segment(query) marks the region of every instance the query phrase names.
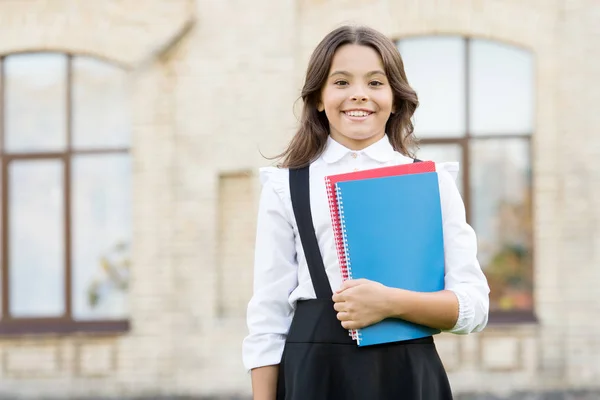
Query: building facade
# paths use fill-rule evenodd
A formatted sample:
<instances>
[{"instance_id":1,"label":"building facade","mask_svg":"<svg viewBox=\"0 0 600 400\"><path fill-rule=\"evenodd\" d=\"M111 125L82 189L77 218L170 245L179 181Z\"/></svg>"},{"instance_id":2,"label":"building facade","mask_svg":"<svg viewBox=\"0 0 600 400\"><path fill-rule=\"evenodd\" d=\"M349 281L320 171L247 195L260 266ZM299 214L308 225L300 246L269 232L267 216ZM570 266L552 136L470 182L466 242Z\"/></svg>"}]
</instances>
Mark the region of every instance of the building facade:
<instances>
[{"instance_id":1,"label":"building facade","mask_svg":"<svg viewBox=\"0 0 600 400\"><path fill-rule=\"evenodd\" d=\"M456 393L519 397L527 393L574 393L600 398L600 339L596 333L600 302L594 290L600 282L600 169L596 168L600 151L600 115L595 109L600 99L600 4L594 0L280 0L276 1L136 0L30 0L0 2L0 156L2 163L0 369L0 398L117 398L185 396L249 397L250 380L241 363L241 342L246 333L245 308L251 294L254 227L259 191L257 168L273 162L262 157L279 153L293 134L300 108L299 94L309 54L324 34L343 23L368 24L398 42L410 81L420 95L421 107L415 116L416 132L422 142L419 158L461 161L460 185L470 221L479 234L480 258L492 285L492 314L486 331L465 337L440 335L436 341Z\"/></svg>"}]
</instances>

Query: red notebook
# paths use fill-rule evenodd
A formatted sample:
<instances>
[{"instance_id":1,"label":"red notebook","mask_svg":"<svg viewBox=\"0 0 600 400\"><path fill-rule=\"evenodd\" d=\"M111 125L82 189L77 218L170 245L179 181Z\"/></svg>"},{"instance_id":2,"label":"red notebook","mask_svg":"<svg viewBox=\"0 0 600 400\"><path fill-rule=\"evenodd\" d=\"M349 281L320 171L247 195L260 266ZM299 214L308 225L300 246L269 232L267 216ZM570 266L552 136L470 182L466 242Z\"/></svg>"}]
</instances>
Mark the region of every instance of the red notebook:
<instances>
[{"instance_id":1,"label":"red notebook","mask_svg":"<svg viewBox=\"0 0 600 400\"><path fill-rule=\"evenodd\" d=\"M431 161L424 161L378 168L347 173L327 176L325 178L326 187L329 205L335 243L343 281L348 280L348 272L343 241L341 231L341 226L335 186L338 182L391 176L412 174L432 172L436 172L435 163ZM351 330L350 335L356 340L356 331Z\"/></svg>"}]
</instances>

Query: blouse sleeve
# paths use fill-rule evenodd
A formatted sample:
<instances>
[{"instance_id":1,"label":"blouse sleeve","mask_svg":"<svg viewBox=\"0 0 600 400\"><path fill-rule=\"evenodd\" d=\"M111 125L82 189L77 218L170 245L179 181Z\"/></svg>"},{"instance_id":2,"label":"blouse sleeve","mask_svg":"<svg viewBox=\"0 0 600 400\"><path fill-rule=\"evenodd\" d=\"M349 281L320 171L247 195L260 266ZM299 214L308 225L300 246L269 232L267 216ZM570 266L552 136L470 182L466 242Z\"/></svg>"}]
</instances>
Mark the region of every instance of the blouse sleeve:
<instances>
[{"instance_id":1,"label":"blouse sleeve","mask_svg":"<svg viewBox=\"0 0 600 400\"><path fill-rule=\"evenodd\" d=\"M447 332L459 334L466 334L483 330L487 324L489 311L489 285L477 259L477 241L475 232L466 221L465 207L455 182L458 164L452 163L439 171L440 194L442 209L446 271L445 280L445 289L451 291L456 295L459 305L459 316L455 326Z\"/></svg>"},{"instance_id":2,"label":"blouse sleeve","mask_svg":"<svg viewBox=\"0 0 600 400\"><path fill-rule=\"evenodd\" d=\"M253 295L247 307L247 324L249 333L243 341L242 352L244 365L247 370L268 365L275 365L280 363L285 341L293 315L293 309L288 300L289 295L298 286L295 240L289 213L286 209L282 198L287 180L287 171L273 168L261 169L261 180L263 184L259 204L255 249Z\"/></svg>"}]
</instances>

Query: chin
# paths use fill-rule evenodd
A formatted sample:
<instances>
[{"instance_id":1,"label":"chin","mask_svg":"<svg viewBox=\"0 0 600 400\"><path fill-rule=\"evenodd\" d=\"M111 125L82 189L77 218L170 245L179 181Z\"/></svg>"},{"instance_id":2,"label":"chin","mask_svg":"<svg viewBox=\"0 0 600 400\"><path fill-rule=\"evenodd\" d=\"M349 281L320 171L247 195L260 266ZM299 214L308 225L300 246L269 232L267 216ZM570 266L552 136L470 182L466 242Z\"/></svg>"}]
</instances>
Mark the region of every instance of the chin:
<instances>
[{"instance_id":1,"label":"chin","mask_svg":"<svg viewBox=\"0 0 600 400\"><path fill-rule=\"evenodd\" d=\"M346 135L345 136L353 140L360 141L366 141L374 138L379 136L379 134L365 133L350 133Z\"/></svg>"}]
</instances>

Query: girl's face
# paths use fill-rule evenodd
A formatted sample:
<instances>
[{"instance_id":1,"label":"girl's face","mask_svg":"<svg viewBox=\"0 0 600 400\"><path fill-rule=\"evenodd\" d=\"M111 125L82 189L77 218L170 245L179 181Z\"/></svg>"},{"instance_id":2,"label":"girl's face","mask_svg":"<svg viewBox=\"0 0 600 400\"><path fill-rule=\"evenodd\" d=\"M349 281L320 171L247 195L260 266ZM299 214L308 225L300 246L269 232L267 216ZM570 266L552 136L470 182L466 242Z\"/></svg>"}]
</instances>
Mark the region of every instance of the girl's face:
<instances>
[{"instance_id":1,"label":"girl's face","mask_svg":"<svg viewBox=\"0 0 600 400\"><path fill-rule=\"evenodd\" d=\"M331 137L348 148L355 150L361 150L376 142L385 135L385 127L393 108L393 93L384 71L382 60L378 53L371 47L352 44L339 47L333 58L328 77L321 93L321 101L318 105L319 111L325 111L329 124Z\"/></svg>"}]
</instances>

